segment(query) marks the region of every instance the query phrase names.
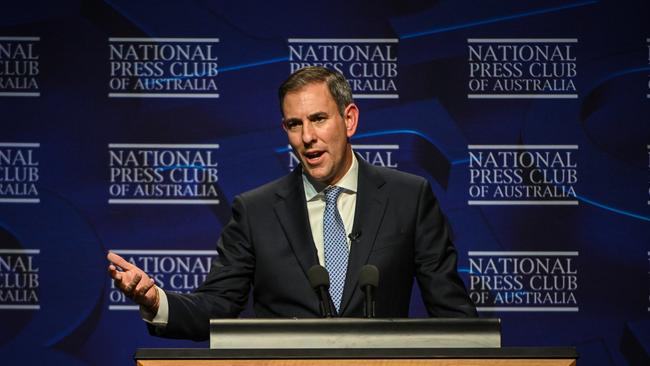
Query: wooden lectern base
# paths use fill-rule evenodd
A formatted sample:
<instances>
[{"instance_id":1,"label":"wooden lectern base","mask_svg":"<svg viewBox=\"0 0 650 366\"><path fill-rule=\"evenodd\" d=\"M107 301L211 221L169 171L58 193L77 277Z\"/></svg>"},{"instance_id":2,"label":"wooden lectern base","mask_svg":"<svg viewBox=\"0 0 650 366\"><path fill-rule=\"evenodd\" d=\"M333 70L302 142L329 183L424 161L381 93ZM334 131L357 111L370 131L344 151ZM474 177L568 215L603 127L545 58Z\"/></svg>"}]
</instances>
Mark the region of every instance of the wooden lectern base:
<instances>
[{"instance_id":1,"label":"wooden lectern base","mask_svg":"<svg viewBox=\"0 0 650 366\"><path fill-rule=\"evenodd\" d=\"M300 360L137 360L137 366L180 366L182 365L205 366L321 366L342 365L343 366L576 366L576 360L568 359L547 359L543 360L535 359L509 359L505 360L483 359L390 359L376 359L354 360L343 359L329 360L319 359L321 360L304 359Z\"/></svg>"}]
</instances>

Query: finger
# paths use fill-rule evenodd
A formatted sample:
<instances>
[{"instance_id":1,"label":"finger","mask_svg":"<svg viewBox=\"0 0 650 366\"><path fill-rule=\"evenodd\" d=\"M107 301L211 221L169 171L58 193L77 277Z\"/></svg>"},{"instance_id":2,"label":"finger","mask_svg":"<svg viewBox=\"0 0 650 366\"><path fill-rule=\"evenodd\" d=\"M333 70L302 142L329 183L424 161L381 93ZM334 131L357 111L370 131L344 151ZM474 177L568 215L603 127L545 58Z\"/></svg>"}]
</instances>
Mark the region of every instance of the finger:
<instances>
[{"instance_id":1,"label":"finger","mask_svg":"<svg viewBox=\"0 0 650 366\"><path fill-rule=\"evenodd\" d=\"M128 277L128 272L126 272L119 268L111 264L108 268L109 275L115 280L121 281L124 278Z\"/></svg>"},{"instance_id":2,"label":"finger","mask_svg":"<svg viewBox=\"0 0 650 366\"><path fill-rule=\"evenodd\" d=\"M123 277L122 274L122 272L118 271L117 270L114 266L109 266L108 271L110 277L117 281L121 281Z\"/></svg>"},{"instance_id":3,"label":"finger","mask_svg":"<svg viewBox=\"0 0 650 366\"><path fill-rule=\"evenodd\" d=\"M144 273L140 281L134 290L134 294L138 295L143 294L148 290L151 286L152 279L145 274Z\"/></svg>"},{"instance_id":4,"label":"finger","mask_svg":"<svg viewBox=\"0 0 650 366\"><path fill-rule=\"evenodd\" d=\"M109 267L115 269L119 271L122 271L123 269L122 267L117 265L113 263L109 263ZM134 267L131 263L127 262L127 263L133 267Z\"/></svg>"},{"instance_id":5,"label":"finger","mask_svg":"<svg viewBox=\"0 0 650 366\"><path fill-rule=\"evenodd\" d=\"M135 293L135 297L139 299L140 300L148 301L147 296L146 296L150 289L155 286L155 281L151 278L150 277L148 281L141 281L141 283L145 283L139 287L141 288L136 289Z\"/></svg>"},{"instance_id":6,"label":"finger","mask_svg":"<svg viewBox=\"0 0 650 366\"><path fill-rule=\"evenodd\" d=\"M135 289L142 278L142 276L140 273L136 273L133 278L131 282L125 286L123 290L127 296L132 296L133 294L134 289Z\"/></svg>"},{"instance_id":7,"label":"finger","mask_svg":"<svg viewBox=\"0 0 650 366\"><path fill-rule=\"evenodd\" d=\"M135 266L130 263L120 256L112 252L108 252L107 257L108 260L114 264L125 270L130 270L134 268Z\"/></svg>"},{"instance_id":8,"label":"finger","mask_svg":"<svg viewBox=\"0 0 650 366\"><path fill-rule=\"evenodd\" d=\"M112 264L111 263L108 267L109 272L122 272L122 271L118 269L119 268Z\"/></svg>"},{"instance_id":9,"label":"finger","mask_svg":"<svg viewBox=\"0 0 650 366\"><path fill-rule=\"evenodd\" d=\"M115 266L111 264L108 268L108 272L110 277L116 280L121 280L123 277L124 272L123 272L119 270Z\"/></svg>"}]
</instances>

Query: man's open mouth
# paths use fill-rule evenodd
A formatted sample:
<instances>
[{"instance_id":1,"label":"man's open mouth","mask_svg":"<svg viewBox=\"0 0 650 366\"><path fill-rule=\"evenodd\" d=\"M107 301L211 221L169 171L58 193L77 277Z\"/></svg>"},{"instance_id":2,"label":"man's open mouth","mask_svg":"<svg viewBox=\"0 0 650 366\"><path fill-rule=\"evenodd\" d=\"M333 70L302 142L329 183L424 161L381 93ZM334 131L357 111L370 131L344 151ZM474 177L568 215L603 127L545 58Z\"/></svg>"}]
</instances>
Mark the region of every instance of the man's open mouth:
<instances>
[{"instance_id":1,"label":"man's open mouth","mask_svg":"<svg viewBox=\"0 0 650 366\"><path fill-rule=\"evenodd\" d=\"M324 152L322 151L314 151L312 152L308 152L304 153L304 156L308 159L310 160L319 158Z\"/></svg>"}]
</instances>

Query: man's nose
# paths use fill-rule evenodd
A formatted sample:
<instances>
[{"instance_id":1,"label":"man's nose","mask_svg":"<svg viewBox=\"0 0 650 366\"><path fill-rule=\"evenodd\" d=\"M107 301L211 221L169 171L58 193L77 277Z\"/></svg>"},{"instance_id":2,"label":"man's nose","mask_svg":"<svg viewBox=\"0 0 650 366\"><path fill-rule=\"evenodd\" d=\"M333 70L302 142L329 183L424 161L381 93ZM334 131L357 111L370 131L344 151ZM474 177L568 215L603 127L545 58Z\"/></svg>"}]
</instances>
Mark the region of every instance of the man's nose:
<instances>
[{"instance_id":1,"label":"man's nose","mask_svg":"<svg viewBox=\"0 0 650 366\"><path fill-rule=\"evenodd\" d=\"M311 122L307 121L303 122L302 129L302 139L304 144L309 144L315 141L316 137L315 129L311 123Z\"/></svg>"}]
</instances>

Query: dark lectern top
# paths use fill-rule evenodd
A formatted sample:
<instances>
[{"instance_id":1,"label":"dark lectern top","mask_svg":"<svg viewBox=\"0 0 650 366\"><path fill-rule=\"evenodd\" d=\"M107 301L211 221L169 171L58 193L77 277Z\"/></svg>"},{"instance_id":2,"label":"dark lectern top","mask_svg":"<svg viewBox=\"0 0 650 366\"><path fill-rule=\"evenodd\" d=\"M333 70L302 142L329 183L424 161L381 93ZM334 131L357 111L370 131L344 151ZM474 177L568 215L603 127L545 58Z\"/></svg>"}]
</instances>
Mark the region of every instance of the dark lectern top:
<instances>
[{"instance_id":1,"label":"dark lectern top","mask_svg":"<svg viewBox=\"0 0 650 366\"><path fill-rule=\"evenodd\" d=\"M136 350L135 360L156 359L247 359L385 359L409 359L426 358L439 359L452 358L457 359L470 358L529 359L541 358L548 359L577 359L578 355L575 347L501 347L497 348L423 348L401 349L268 349L153 349L145 348Z\"/></svg>"}]
</instances>

